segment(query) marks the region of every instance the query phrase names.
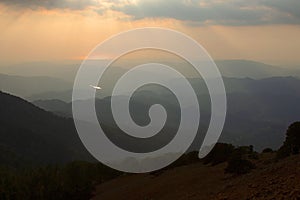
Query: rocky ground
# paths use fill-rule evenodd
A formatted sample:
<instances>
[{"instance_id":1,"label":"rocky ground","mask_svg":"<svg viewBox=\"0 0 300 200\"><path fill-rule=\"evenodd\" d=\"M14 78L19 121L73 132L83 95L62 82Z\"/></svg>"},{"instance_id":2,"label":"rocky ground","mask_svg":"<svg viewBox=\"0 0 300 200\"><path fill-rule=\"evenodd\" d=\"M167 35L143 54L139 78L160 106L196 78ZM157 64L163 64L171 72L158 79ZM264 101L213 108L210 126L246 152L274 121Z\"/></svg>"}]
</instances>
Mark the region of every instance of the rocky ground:
<instances>
[{"instance_id":1,"label":"rocky ground","mask_svg":"<svg viewBox=\"0 0 300 200\"><path fill-rule=\"evenodd\" d=\"M275 153L260 154L258 161L254 161L257 168L245 175L232 175L224 173L225 163L214 166L205 165L198 163L167 170L157 175L145 174L139 174L125 175L118 178L102 184L97 187L93 200L126 200L156 200L193 199L197 200L201 199L230 200L243 200L258 199L275 200L279 199L296 200L300 199L300 155L287 158L279 161L274 161Z\"/></svg>"}]
</instances>

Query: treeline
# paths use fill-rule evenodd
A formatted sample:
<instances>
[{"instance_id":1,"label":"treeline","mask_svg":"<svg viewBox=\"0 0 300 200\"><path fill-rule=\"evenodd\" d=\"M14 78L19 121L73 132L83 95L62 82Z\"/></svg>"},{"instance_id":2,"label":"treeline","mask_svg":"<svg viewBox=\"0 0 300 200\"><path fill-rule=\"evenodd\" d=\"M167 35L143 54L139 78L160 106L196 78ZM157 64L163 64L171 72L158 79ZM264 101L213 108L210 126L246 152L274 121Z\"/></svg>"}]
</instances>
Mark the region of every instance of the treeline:
<instances>
[{"instance_id":1,"label":"treeline","mask_svg":"<svg viewBox=\"0 0 300 200\"><path fill-rule=\"evenodd\" d=\"M233 145L229 144L221 143L217 143L214 148L203 160L204 164L208 164L215 165L225 162L227 162L227 166L225 169L225 173L242 174L243 174L250 172L253 168L254 170L255 166L252 161L258 159L258 153L253 150L253 145L247 146L234 147Z\"/></svg>"},{"instance_id":2,"label":"treeline","mask_svg":"<svg viewBox=\"0 0 300 200\"><path fill-rule=\"evenodd\" d=\"M74 200L85 200L91 198L96 185L100 184L123 174L100 163L93 163L78 161L63 165L38 167L14 168L6 166L0 166L0 200L33 200L37 199L42 200L63 200L67 199ZM238 175L247 173L255 168L254 160L259 159L259 154L253 150L253 146L246 146L236 147L230 144L218 143L208 155L199 161L198 152L191 152L184 155L168 167L158 171L149 173L153 175L158 175L166 170L181 166L199 162L209 165L215 165L226 162L227 164L224 172ZM275 154L274 161L287 157L294 154L299 154L300 150L300 122L295 122L288 128L285 141L281 148ZM266 148L263 153L273 152L271 148Z\"/></svg>"},{"instance_id":3,"label":"treeline","mask_svg":"<svg viewBox=\"0 0 300 200\"><path fill-rule=\"evenodd\" d=\"M198 152L191 152L184 155L175 162L166 168L158 172L154 172L151 174L159 174L164 170L180 166L198 162L202 162L207 165L212 165L212 166L223 163L227 162L227 165L224 172L239 175L244 174L249 172L256 167L254 163L255 160L259 159L259 153L254 151L253 145L247 146L242 146L236 147L231 144L221 143L217 143L212 150L206 157L199 161ZM274 162L285 158L292 155L299 154L300 152L300 122L296 122L291 124L288 128L286 132L286 138L283 144L279 149L280 150L275 151L270 148L265 148L262 153L274 153Z\"/></svg>"},{"instance_id":4,"label":"treeline","mask_svg":"<svg viewBox=\"0 0 300 200\"><path fill-rule=\"evenodd\" d=\"M256 167L253 161L259 158L258 153L254 151L252 145L248 146L235 147L231 144L227 144L217 143L214 148L202 161L206 164L210 164L214 165L222 163L227 161L227 166L225 169L225 173L240 174L244 174L249 172ZM283 159L289 156L299 154L300 152L300 122L296 122L291 124L288 128L286 132L286 138L283 144L276 153L274 159L275 162L279 160ZM271 148L267 148L263 150L263 153L267 153L274 152Z\"/></svg>"},{"instance_id":5,"label":"treeline","mask_svg":"<svg viewBox=\"0 0 300 200\"><path fill-rule=\"evenodd\" d=\"M43 200L64 200L68 199L73 200L85 200L91 198L96 184L99 184L120 175L120 173L101 164L96 164L85 162L79 162L74 162L61 166L52 166L36 167L24 169L20 169L4 167L0 167L0 200L16 200L20 199L25 200L32 200L36 199Z\"/></svg>"},{"instance_id":6,"label":"treeline","mask_svg":"<svg viewBox=\"0 0 300 200\"><path fill-rule=\"evenodd\" d=\"M33 200L37 199L42 200L64 200L68 199L73 200L85 200L91 198L95 189L95 186L123 174L100 163L92 163L80 161L76 161L63 165L53 165L36 167L15 168L4 166L0 167L0 200ZM253 147L234 147L234 145L218 143L208 156L201 160L198 157L198 152L191 152L184 155L168 167L158 171L149 173L153 175L158 175L166 170L181 166L199 162L215 165L224 162L228 162L228 167L226 168L226 172L231 173L243 174L251 170L254 166L248 159L257 159L257 153L253 151Z\"/></svg>"}]
</instances>

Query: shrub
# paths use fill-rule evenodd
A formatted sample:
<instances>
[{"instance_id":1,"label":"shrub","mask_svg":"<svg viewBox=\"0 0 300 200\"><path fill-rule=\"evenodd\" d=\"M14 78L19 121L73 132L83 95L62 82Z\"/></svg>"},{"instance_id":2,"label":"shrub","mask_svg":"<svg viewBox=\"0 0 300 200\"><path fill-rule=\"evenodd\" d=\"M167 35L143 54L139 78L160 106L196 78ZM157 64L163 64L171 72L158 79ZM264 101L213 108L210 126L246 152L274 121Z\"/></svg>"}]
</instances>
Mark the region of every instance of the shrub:
<instances>
[{"instance_id":1,"label":"shrub","mask_svg":"<svg viewBox=\"0 0 300 200\"><path fill-rule=\"evenodd\" d=\"M266 148L261 152L264 153L270 153L274 151L270 148Z\"/></svg>"},{"instance_id":2,"label":"shrub","mask_svg":"<svg viewBox=\"0 0 300 200\"><path fill-rule=\"evenodd\" d=\"M291 152L289 147L284 145L283 146L282 145L278 151L277 150L276 158L278 159L282 159L287 157L291 155Z\"/></svg>"},{"instance_id":3,"label":"shrub","mask_svg":"<svg viewBox=\"0 0 300 200\"><path fill-rule=\"evenodd\" d=\"M221 163L224 162L228 161L231 155L234 150L234 146L230 144L221 143L217 143L214 147L212 151L203 159L204 164L208 164L211 163L212 165L216 165Z\"/></svg>"},{"instance_id":4,"label":"shrub","mask_svg":"<svg viewBox=\"0 0 300 200\"><path fill-rule=\"evenodd\" d=\"M259 158L259 154L257 152L253 152L249 154L248 153L248 158L254 160L260 159Z\"/></svg>"},{"instance_id":5,"label":"shrub","mask_svg":"<svg viewBox=\"0 0 300 200\"><path fill-rule=\"evenodd\" d=\"M243 149L236 149L235 151L229 159L227 167L225 169L225 173L230 173L240 175L240 174L244 174L249 172L256 167L255 166L251 161L250 161L245 158L246 157L243 151Z\"/></svg>"}]
</instances>

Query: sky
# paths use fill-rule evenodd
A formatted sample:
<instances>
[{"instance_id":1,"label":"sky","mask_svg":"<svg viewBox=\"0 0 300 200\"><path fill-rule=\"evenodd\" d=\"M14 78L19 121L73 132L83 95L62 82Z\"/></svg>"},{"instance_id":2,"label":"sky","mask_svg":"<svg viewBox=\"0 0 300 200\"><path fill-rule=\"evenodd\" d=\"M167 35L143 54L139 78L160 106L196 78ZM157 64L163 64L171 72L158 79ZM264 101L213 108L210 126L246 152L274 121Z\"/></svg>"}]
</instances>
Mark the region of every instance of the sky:
<instances>
[{"instance_id":1,"label":"sky","mask_svg":"<svg viewBox=\"0 0 300 200\"><path fill-rule=\"evenodd\" d=\"M202 45L214 59L242 59L260 61L265 63L284 66L293 65L300 65L300 0L294 0L158 0L26 0L0 0L0 64L7 64L27 62L46 61L78 60L85 58L92 49L98 44L111 36L120 32L135 28L148 27L163 27L180 31L192 37Z\"/></svg>"}]
</instances>

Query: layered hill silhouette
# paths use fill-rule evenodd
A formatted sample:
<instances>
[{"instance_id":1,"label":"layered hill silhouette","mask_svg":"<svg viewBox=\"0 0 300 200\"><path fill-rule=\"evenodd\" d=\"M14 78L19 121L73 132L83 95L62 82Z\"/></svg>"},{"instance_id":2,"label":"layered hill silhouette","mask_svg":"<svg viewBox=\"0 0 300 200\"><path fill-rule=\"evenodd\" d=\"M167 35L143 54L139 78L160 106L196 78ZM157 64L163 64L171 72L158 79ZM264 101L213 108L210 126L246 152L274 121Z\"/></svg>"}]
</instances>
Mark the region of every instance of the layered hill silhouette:
<instances>
[{"instance_id":1,"label":"layered hill silhouette","mask_svg":"<svg viewBox=\"0 0 300 200\"><path fill-rule=\"evenodd\" d=\"M259 154L251 160L256 167L250 172L239 176L224 173L228 163L217 163L211 165L197 159L190 161L188 156L183 158L183 163L176 164L164 170L148 174L132 175L121 175L100 165L85 163L72 163L66 167L67 169L46 168L41 171L36 170L34 177L38 180L54 181L58 184L62 181L65 185L59 187L57 192L81 199L86 199L92 195L94 200L101 199L224 199L296 199L300 197L299 172L300 156L296 155L280 160L276 160L276 154L271 152ZM72 119L58 115L69 115L65 113L50 113L18 97L0 92L0 152L1 166L25 166L35 164L64 163L74 160L83 160L94 161L85 150L78 137ZM263 148L270 147L271 141L276 141L278 146L282 145L285 135L285 131L290 121L299 116L297 87L289 87L281 82L276 91L259 88L261 92L257 92L245 94L233 93L229 95L229 108L234 111L229 113L229 120L233 120L232 127L225 127L225 131L222 136L223 140L235 139L235 141L241 142L237 136L245 136L246 143L251 145L254 137L258 140L265 138L267 142L263 141ZM137 116L135 120L142 124L148 120L142 117L150 104L158 100L162 103L169 103L167 108L176 113L176 102L169 101L169 96L157 95L162 99L157 99L155 94L141 91L134 96L133 102L138 109L134 112ZM96 101L96 107L100 115L109 115L109 98L104 98ZM59 108L57 112L72 104L52 99L52 108ZM51 189L56 187L47 183L33 185L39 189L46 187L45 195L50 198ZM77 177L77 173L83 174L78 179L70 178L70 175ZM247 128L253 130L253 134L243 132ZM92 192L94 182L99 184L96 190ZM242 108L237 105L241 102L245 103ZM54 173L60 173L59 177L54 177ZM44 101L34 102L41 105ZM27 182L21 178L23 185ZM251 118L245 117L247 112ZM9 188L13 188L14 181ZM263 106L257 106L264 102ZM27 176L31 177L31 171ZM106 181L118 176L118 178ZM108 117L106 122L110 122ZM185 164L186 157L188 162ZM238 98L234 99L236 94ZM34 190L32 193L37 194Z\"/></svg>"},{"instance_id":2,"label":"layered hill silhouette","mask_svg":"<svg viewBox=\"0 0 300 200\"><path fill-rule=\"evenodd\" d=\"M0 89L9 93L25 98L30 101L34 100L57 99L69 102L71 101L72 87L77 71L80 65L80 62L58 63L51 63L44 62L40 63L27 63L10 66L1 66L1 73L10 74L8 75L0 74ZM300 70L295 68L279 67L253 61L245 60L217 60L216 63L223 77L237 78L263 79L282 76L291 76L300 77ZM113 77L123 74L126 70L123 66L130 65L130 60L129 63L119 63L115 66L110 67L110 73L106 76L107 80L105 85L112 85ZM109 95L106 91L102 91L102 98ZM149 71L149 75L155 76L155 72ZM181 62L174 65L184 65ZM187 71L189 73L188 67L184 67ZM135 62L131 62L132 66L134 66ZM172 65L175 63L165 63ZM238 89L238 85L234 87Z\"/></svg>"},{"instance_id":3,"label":"layered hill silhouette","mask_svg":"<svg viewBox=\"0 0 300 200\"><path fill-rule=\"evenodd\" d=\"M259 62L255 61L247 60L217 60L215 61L222 75L226 77L230 77L243 78L247 77L257 79L268 78L276 76L300 76L300 70L295 68L279 67Z\"/></svg>"},{"instance_id":4,"label":"layered hill silhouette","mask_svg":"<svg viewBox=\"0 0 300 200\"><path fill-rule=\"evenodd\" d=\"M58 163L62 163L74 160L93 160L83 146L76 132L72 119L63 118L41 109L18 97L13 96L6 93L0 92L0 135L1 139L0 144L0 155L2 164L14 165Z\"/></svg>"},{"instance_id":5,"label":"layered hill silhouette","mask_svg":"<svg viewBox=\"0 0 300 200\"><path fill-rule=\"evenodd\" d=\"M292 77L274 77L270 78L257 80L248 78L239 79L235 78L224 78L227 94L228 104L227 115L224 130L219 141L238 145L254 145L255 149L260 151L267 147L277 149L283 142L285 129L291 122L299 120L300 106L300 79ZM160 88L145 88L136 92L131 101L131 110L133 119L140 125L149 123L148 112L149 106L155 103L160 103L167 107L170 115L174 122L169 125L174 127L178 122L178 103L173 95ZM210 115L210 101L205 84L202 79L190 79L191 82L197 92L201 111L201 131L203 132L207 127ZM72 104L55 99L53 100L40 100L32 102L37 106L60 115L65 116L72 117ZM96 110L101 119L108 125L115 126L111 117L110 104L110 96L102 99L97 99L96 104ZM122 100L122 96L115 98ZM196 146L193 150L197 150ZM173 83L176 84L176 79Z\"/></svg>"},{"instance_id":6,"label":"layered hill silhouette","mask_svg":"<svg viewBox=\"0 0 300 200\"><path fill-rule=\"evenodd\" d=\"M247 77L256 79L272 77L273 76L290 76L288 75L300 76L300 70L295 68L279 67L270 65L260 62L248 60L235 60L217 60L215 61L221 72L223 76L240 78ZM49 76L54 77L72 82L81 63L81 61L70 61L65 63L42 62L24 63L7 66L1 66L2 72L8 74L17 75L21 74L25 76ZM116 67L120 67L123 63L120 63L120 66L113 66ZM124 63L124 65L127 64L128 66L128 63Z\"/></svg>"},{"instance_id":7,"label":"layered hill silhouette","mask_svg":"<svg viewBox=\"0 0 300 200\"><path fill-rule=\"evenodd\" d=\"M72 88L72 84L69 82L61 80L61 79L43 76L25 77L24 76L10 75L0 74L0 90L19 96L24 98L32 96L32 95L42 93L46 91L54 91L61 92L66 90L70 90Z\"/></svg>"}]
</instances>

